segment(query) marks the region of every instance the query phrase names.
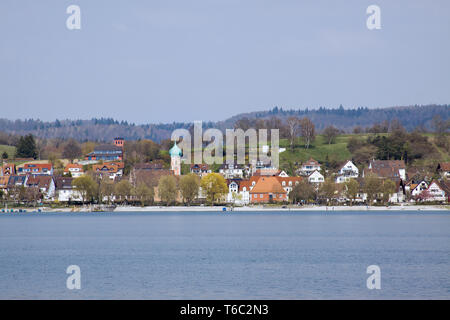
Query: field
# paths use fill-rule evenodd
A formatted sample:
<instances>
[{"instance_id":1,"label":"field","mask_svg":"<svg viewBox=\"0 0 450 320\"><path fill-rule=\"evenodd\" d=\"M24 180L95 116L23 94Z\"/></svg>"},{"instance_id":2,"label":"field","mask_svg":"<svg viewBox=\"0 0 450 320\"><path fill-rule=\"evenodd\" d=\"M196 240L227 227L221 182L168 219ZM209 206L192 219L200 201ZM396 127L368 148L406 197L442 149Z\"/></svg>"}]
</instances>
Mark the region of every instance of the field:
<instances>
[{"instance_id":1,"label":"field","mask_svg":"<svg viewBox=\"0 0 450 320\"><path fill-rule=\"evenodd\" d=\"M321 162L324 162L328 155L328 159L334 159L338 161L343 161L351 158L351 153L347 150L347 145L350 135L342 135L336 138L335 144L328 144L322 135L318 135L315 140L307 150L304 146L304 142L303 138L298 138L293 151L290 150L289 141L286 139L281 139L280 146L286 148L286 151L280 154L280 163L291 162L303 162L309 160L311 157Z\"/></svg>"},{"instance_id":2,"label":"field","mask_svg":"<svg viewBox=\"0 0 450 320\"><path fill-rule=\"evenodd\" d=\"M286 139L280 139L280 147L286 148L286 151L280 154L280 164L282 165L290 162L294 164L306 161L312 158L322 163L324 163L327 159L327 155L329 161L334 160L339 162L351 159L353 157L347 148L348 141L352 136L365 141L370 134L348 134L346 135L339 135L336 139L335 143L331 144L328 144L323 135L317 135L315 140L307 150L304 146L304 142L303 138L298 138L296 141L295 146L293 151L290 150L289 141ZM439 154L439 159L434 159L441 161L450 161L450 156L449 152L436 146L433 134L426 134L431 142L436 148ZM424 164L423 161L419 161L420 164Z\"/></svg>"},{"instance_id":3,"label":"field","mask_svg":"<svg viewBox=\"0 0 450 320\"><path fill-rule=\"evenodd\" d=\"M16 149L14 146L2 145L0 145L0 158L5 151L8 153L8 159L12 159L14 157Z\"/></svg>"}]
</instances>

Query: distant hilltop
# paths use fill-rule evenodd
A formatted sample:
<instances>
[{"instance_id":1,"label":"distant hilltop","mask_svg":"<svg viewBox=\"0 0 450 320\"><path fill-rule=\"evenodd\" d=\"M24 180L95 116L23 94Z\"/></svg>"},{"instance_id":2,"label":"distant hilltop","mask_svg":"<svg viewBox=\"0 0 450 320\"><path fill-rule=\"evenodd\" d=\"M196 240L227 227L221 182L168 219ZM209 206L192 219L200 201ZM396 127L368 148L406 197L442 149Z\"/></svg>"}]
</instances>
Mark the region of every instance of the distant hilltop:
<instances>
[{"instance_id":1,"label":"distant hilltop","mask_svg":"<svg viewBox=\"0 0 450 320\"><path fill-rule=\"evenodd\" d=\"M347 109L341 106L336 108L302 109L284 109L280 107L275 107L267 111L243 113L222 121L214 122L202 122L206 128L214 127L223 130L227 128L234 128L238 121L246 120L254 125L259 120L268 120L277 118L283 122L291 116L308 117L315 125L319 131L330 125L347 132L352 132L355 127L367 128L382 122L397 119L406 129L411 131L418 127L428 129L432 128L432 118L439 114L444 121L450 118L450 105L442 105L402 106L371 109L362 107L351 109ZM109 118L94 119L87 120L59 120L48 122L33 119L19 120L0 119L0 131L12 134L24 135L30 133L38 137L47 138L72 138L82 141L110 141L118 135L128 140L150 139L157 142L170 138L172 131L178 128L190 129L192 123L145 124L138 125L124 121L119 121Z\"/></svg>"}]
</instances>

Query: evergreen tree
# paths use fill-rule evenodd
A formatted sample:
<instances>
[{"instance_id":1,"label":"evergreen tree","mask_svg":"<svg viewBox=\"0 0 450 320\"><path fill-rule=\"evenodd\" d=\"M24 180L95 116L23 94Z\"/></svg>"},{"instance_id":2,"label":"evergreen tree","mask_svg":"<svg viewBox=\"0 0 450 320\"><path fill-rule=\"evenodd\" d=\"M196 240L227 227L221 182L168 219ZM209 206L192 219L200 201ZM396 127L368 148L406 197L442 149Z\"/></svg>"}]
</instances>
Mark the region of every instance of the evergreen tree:
<instances>
[{"instance_id":1,"label":"evergreen tree","mask_svg":"<svg viewBox=\"0 0 450 320\"><path fill-rule=\"evenodd\" d=\"M16 156L16 157L21 158L32 158L36 159L37 157L37 150L36 143L34 137L30 134L25 136L21 136L17 145Z\"/></svg>"}]
</instances>

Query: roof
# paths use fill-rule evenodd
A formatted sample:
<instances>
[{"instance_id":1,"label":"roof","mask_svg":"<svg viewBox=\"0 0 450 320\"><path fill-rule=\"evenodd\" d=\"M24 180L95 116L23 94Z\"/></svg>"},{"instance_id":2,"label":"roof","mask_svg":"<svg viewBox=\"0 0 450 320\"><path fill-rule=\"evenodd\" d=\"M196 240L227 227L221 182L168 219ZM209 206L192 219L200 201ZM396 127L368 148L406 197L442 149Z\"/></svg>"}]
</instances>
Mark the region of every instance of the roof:
<instances>
[{"instance_id":1,"label":"roof","mask_svg":"<svg viewBox=\"0 0 450 320\"><path fill-rule=\"evenodd\" d=\"M251 193L280 193L285 194L286 192L283 188L280 183L276 177L261 177L253 188L250 192Z\"/></svg>"},{"instance_id":2,"label":"roof","mask_svg":"<svg viewBox=\"0 0 450 320\"><path fill-rule=\"evenodd\" d=\"M317 169L313 171L307 176L309 177L316 173L316 172L322 176L323 176Z\"/></svg>"},{"instance_id":3,"label":"roof","mask_svg":"<svg viewBox=\"0 0 450 320\"><path fill-rule=\"evenodd\" d=\"M447 196L449 196L450 194L450 183L449 183L445 181L440 181L435 180L431 181L427 189L428 190L432 185L434 183L438 185L440 189L444 191Z\"/></svg>"},{"instance_id":4,"label":"roof","mask_svg":"<svg viewBox=\"0 0 450 320\"><path fill-rule=\"evenodd\" d=\"M106 162L104 163L110 165L114 165L116 166L120 169L124 169L124 162L118 161L116 162Z\"/></svg>"},{"instance_id":5,"label":"roof","mask_svg":"<svg viewBox=\"0 0 450 320\"><path fill-rule=\"evenodd\" d=\"M68 172L70 168L71 169L81 169L82 172L83 168L83 165L77 164L67 164L64 170L64 172Z\"/></svg>"},{"instance_id":6,"label":"roof","mask_svg":"<svg viewBox=\"0 0 450 320\"><path fill-rule=\"evenodd\" d=\"M402 160L372 160L369 165L370 167L371 165L372 169L390 168L399 169L405 169L406 167L405 162Z\"/></svg>"},{"instance_id":7,"label":"roof","mask_svg":"<svg viewBox=\"0 0 450 320\"><path fill-rule=\"evenodd\" d=\"M26 184L26 185L30 187L33 186L37 187L42 188L48 189L50 186L52 181L52 177L50 176L30 176L27 181Z\"/></svg>"},{"instance_id":8,"label":"roof","mask_svg":"<svg viewBox=\"0 0 450 320\"><path fill-rule=\"evenodd\" d=\"M182 151L177 145L175 140L174 146L169 150L169 153L171 157L176 156L182 156Z\"/></svg>"},{"instance_id":9,"label":"roof","mask_svg":"<svg viewBox=\"0 0 450 320\"><path fill-rule=\"evenodd\" d=\"M56 177L55 179L55 183L56 189L72 189L72 181L75 179L71 177Z\"/></svg>"},{"instance_id":10,"label":"roof","mask_svg":"<svg viewBox=\"0 0 450 320\"><path fill-rule=\"evenodd\" d=\"M241 181L239 185L239 190L240 192L243 191L244 186L246 189L246 191L250 191L251 184L251 180L241 180Z\"/></svg>"},{"instance_id":11,"label":"roof","mask_svg":"<svg viewBox=\"0 0 450 320\"><path fill-rule=\"evenodd\" d=\"M45 164L31 163L27 163L23 165L24 170L25 169L29 169L33 168L44 169L51 170L52 168L52 164Z\"/></svg>"},{"instance_id":12,"label":"roof","mask_svg":"<svg viewBox=\"0 0 450 320\"><path fill-rule=\"evenodd\" d=\"M26 175L11 175L8 182L8 188L12 187L18 184L23 185L27 177Z\"/></svg>"},{"instance_id":13,"label":"roof","mask_svg":"<svg viewBox=\"0 0 450 320\"><path fill-rule=\"evenodd\" d=\"M103 172L107 172L114 173L118 172L119 168L118 165L105 163L105 164L92 165L92 170L96 172L102 171Z\"/></svg>"},{"instance_id":14,"label":"roof","mask_svg":"<svg viewBox=\"0 0 450 320\"><path fill-rule=\"evenodd\" d=\"M280 183L285 182L287 183L292 182L294 185L295 183L296 182L300 182L302 179L302 177L285 177L277 176L275 177Z\"/></svg>"},{"instance_id":15,"label":"roof","mask_svg":"<svg viewBox=\"0 0 450 320\"><path fill-rule=\"evenodd\" d=\"M274 168L263 168L261 169L257 169L254 174L254 175L259 176L276 176L280 174L281 172L281 170Z\"/></svg>"},{"instance_id":16,"label":"roof","mask_svg":"<svg viewBox=\"0 0 450 320\"><path fill-rule=\"evenodd\" d=\"M309 160L303 163L303 165L320 165L319 162L312 158L309 159Z\"/></svg>"},{"instance_id":17,"label":"roof","mask_svg":"<svg viewBox=\"0 0 450 320\"><path fill-rule=\"evenodd\" d=\"M236 183L238 186L238 188L240 184L242 180L243 179L226 179L227 185L228 186L232 183Z\"/></svg>"},{"instance_id":18,"label":"roof","mask_svg":"<svg viewBox=\"0 0 450 320\"><path fill-rule=\"evenodd\" d=\"M94 153L101 153L107 151L113 151L122 152L122 148L115 145L109 144L102 144L104 145L99 145L94 147Z\"/></svg>"},{"instance_id":19,"label":"roof","mask_svg":"<svg viewBox=\"0 0 450 320\"><path fill-rule=\"evenodd\" d=\"M400 179L400 176L397 168L389 167L382 167L384 168L380 168L364 169L368 172L364 174L371 173L383 178L387 178L396 179L394 180Z\"/></svg>"},{"instance_id":20,"label":"roof","mask_svg":"<svg viewBox=\"0 0 450 320\"><path fill-rule=\"evenodd\" d=\"M339 165L339 171L343 169L349 162L356 166L353 162L354 161L348 160L347 160L343 162Z\"/></svg>"}]
</instances>

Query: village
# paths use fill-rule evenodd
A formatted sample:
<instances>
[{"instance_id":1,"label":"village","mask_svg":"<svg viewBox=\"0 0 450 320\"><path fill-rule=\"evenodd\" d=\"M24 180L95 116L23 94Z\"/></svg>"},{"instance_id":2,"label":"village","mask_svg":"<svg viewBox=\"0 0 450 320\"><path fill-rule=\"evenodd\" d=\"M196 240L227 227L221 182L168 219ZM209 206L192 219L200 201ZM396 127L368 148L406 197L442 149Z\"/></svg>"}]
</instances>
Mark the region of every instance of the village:
<instances>
[{"instance_id":1,"label":"village","mask_svg":"<svg viewBox=\"0 0 450 320\"><path fill-rule=\"evenodd\" d=\"M66 162L63 172L57 172L50 161L26 161L19 166L4 159L0 169L0 193L3 205L2 212L8 212L8 207L37 207L41 206L62 207L71 207L87 205L108 205L112 208L122 205L147 206L162 206L166 205L187 206L200 206L209 205L239 207L250 207L256 205L280 207L289 205L300 206L310 205L341 206L366 205L445 204L450 200L450 162L439 163L432 176L425 175L416 169L408 170L404 160L370 160L368 166L361 170L351 160L343 161L333 173L326 169L324 165L312 158L299 164L293 175L268 163L258 162L246 165L234 163L225 163L218 166L212 166L205 164L184 164L182 160L182 151L175 142L169 151L170 159L170 167L160 160L134 164L125 175L124 150L125 139L118 137L110 144L98 145L81 159Z\"/></svg>"}]
</instances>

